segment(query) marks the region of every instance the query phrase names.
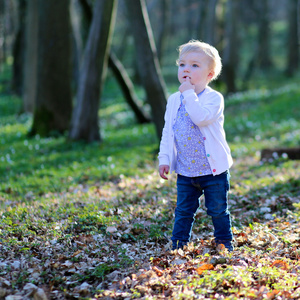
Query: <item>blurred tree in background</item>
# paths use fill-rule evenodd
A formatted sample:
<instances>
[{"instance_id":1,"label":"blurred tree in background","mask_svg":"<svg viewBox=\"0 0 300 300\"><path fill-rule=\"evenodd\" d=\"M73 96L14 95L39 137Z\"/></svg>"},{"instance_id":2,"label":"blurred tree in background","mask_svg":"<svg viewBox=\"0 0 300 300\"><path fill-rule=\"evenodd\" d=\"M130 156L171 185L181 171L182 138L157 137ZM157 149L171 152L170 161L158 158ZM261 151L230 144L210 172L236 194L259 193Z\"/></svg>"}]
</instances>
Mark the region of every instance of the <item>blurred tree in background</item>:
<instances>
[{"instance_id":1,"label":"blurred tree in background","mask_svg":"<svg viewBox=\"0 0 300 300\"><path fill-rule=\"evenodd\" d=\"M38 7L37 44L37 54L36 75L37 77L35 99L34 99L33 122L30 134L34 135L38 134L42 136L46 136L51 134L62 133L69 128L72 110L71 73L71 34L69 0L59 1L47 1L39 0L34 2Z\"/></svg>"},{"instance_id":2,"label":"blurred tree in background","mask_svg":"<svg viewBox=\"0 0 300 300\"><path fill-rule=\"evenodd\" d=\"M108 1L96 0L94 6L94 11L92 21L90 27L79 75L79 80L78 84L76 101L72 119L70 134L70 139L81 140L79 139L86 140L90 142L100 140L99 124L98 120L99 100L101 96L102 87L104 78L105 78L108 61L108 54L110 49L111 39L115 18L115 0Z\"/></svg>"},{"instance_id":3,"label":"blurred tree in background","mask_svg":"<svg viewBox=\"0 0 300 300\"><path fill-rule=\"evenodd\" d=\"M151 107L153 121L156 127L157 136L160 137L164 126L164 112L166 104L166 89L164 80L159 65L155 43L146 8L145 0L127 0L126 3L127 13L135 43L137 63L139 75L146 92L147 100Z\"/></svg>"},{"instance_id":4,"label":"blurred tree in background","mask_svg":"<svg viewBox=\"0 0 300 300\"><path fill-rule=\"evenodd\" d=\"M218 49L223 59L223 74L216 83L224 94L249 88L253 77L286 76L295 76L299 70L300 0L138 0L119 0L116 4L116 21L114 26L114 10L106 10L107 0L103 0L97 11L100 19L104 16L109 20L104 25L99 21L93 28L99 39L91 44L90 38L93 16L99 1L85 0L0 0L0 72L6 64L12 65L13 75L10 85L14 92L22 96L24 111L33 113L33 124L32 133L48 134L67 131L72 139L82 139L87 141L100 140L98 110L101 103L101 89L106 76L114 76L121 88L125 99L136 116L138 122L148 121L141 106L147 104L151 109L151 118L155 125L158 137L162 128L164 109L166 98L166 86L177 86L176 65L177 47L191 39L199 39L212 44ZM145 99L141 101L135 94L136 89L144 89ZM48 110L47 117L37 117L42 107ZM108 61L112 71L107 73L106 68ZM92 45L98 45L98 49L107 49L94 51ZM93 80L87 79L92 76Z\"/></svg>"}]
</instances>

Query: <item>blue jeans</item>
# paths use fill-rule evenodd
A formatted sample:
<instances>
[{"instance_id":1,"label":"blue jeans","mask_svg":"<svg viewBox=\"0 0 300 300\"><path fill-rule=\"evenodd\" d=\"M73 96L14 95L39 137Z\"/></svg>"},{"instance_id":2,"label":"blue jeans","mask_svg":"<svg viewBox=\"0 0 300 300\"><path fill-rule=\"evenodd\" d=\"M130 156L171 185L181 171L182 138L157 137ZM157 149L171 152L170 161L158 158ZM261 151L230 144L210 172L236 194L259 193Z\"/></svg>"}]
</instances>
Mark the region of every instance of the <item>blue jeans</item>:
<instances>
[{"instance_id":1,"label":"blue jeans","mask_svg":"<svg viewBox=\"0 0 300 300\"><path fill-rule=\"evenodd\" d=\"M172 235L173 249L181 248L189 242L191 235L192 228L195 218L195 214L199 206L199 198L204 192L205 200L205 205L207 209L207 214L211 216L214 227L214 236L216 240L225 241L231 243L232 237L230 214L227 201L228 200L229 182L230 176L229 171L227 171L217 176L210 175L195 177L186 177L179 174L177 178L177 206L175 210L175 221Z\"/></svg>"}]
</instances>

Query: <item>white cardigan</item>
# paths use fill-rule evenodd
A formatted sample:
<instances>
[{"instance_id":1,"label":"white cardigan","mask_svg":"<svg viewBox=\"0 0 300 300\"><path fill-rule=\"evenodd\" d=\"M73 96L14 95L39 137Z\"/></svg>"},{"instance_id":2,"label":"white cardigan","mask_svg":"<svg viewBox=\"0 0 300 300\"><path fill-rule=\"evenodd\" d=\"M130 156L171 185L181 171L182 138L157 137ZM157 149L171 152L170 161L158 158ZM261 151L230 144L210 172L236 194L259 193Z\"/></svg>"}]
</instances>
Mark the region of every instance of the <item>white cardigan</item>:
<instances>
[{"instance_id":1,"label":"white cardigan","mask_svg":"<svg viewBox=\"0 0 300 300\"><path fill-rule=\"evenodd\" d=\"M198 97L194 90L188 90L183 93L183 102L190 117L194 124L199 127L205 140L204 144L207 156L211 169L213 175L221 174L230 168L233 162L230 151L230 149L226 141L225 132L223 127L224 121L224 100L222 95L218 92L207 86L203 93ZM171 173L176 169L177 153L174 138L173 126L175 122L180 103L180 92L176 92L169 97L165 115L165 123L160 144L160 150L158 155L159 165L169 165Z\"/></svg>"}]
</instances>

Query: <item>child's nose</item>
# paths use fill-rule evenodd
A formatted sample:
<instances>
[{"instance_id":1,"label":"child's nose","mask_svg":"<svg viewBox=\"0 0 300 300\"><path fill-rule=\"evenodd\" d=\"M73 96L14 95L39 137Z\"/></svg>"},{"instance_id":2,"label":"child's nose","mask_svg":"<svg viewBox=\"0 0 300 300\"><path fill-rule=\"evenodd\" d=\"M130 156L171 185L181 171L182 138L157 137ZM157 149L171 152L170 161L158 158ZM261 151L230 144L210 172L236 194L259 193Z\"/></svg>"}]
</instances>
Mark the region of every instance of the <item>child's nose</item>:
<instances>
[{"instance_id":1,"label":"child's nose","mask_svg":"<svg viewBox=\"0 0 300 300\"><path fill-rule=\"evenodd\" d=\"M184 72L189 72L189 66L187 65L185 65L184 70Z\"/></svg>"}]
</instances>

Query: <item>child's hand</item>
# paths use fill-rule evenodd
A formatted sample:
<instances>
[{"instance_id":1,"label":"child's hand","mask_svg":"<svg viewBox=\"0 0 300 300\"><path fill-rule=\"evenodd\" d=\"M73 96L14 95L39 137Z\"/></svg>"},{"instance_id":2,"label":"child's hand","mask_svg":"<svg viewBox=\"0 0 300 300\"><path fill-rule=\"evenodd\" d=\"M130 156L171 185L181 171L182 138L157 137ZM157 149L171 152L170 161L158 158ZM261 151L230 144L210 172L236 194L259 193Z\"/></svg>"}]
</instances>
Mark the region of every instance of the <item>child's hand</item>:
<instances>
[{"instance_id":1,"label":"child's hand","mask_svg":"<svg viewBox=\"0 0 300 300\"><path fill-rule=\"evenodd\" d=\"M159 171L160 177L166 180L168 180L168 176L167 178L166 175L164 175L169 173L169 166L167 165L160 165L159 167Z\"/></svg>"},{"instance_id":2,"label":"child's hand","mask_svg":"<svg viewBox=\"0 0 300 300\"><path fill-rule=\"evenodd\" d=\"M185 77L184 81L185 80L181 85L180 84L179 91L182 93L187 90L191 89L195 90L195 87L191 82L189 77Z\"/></svg>"}]
</instances>

